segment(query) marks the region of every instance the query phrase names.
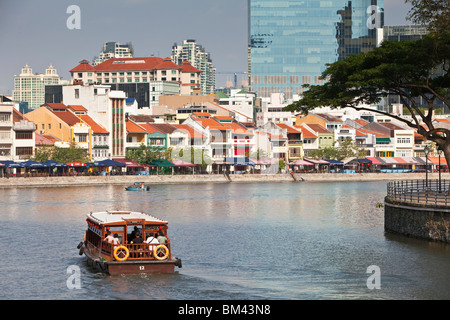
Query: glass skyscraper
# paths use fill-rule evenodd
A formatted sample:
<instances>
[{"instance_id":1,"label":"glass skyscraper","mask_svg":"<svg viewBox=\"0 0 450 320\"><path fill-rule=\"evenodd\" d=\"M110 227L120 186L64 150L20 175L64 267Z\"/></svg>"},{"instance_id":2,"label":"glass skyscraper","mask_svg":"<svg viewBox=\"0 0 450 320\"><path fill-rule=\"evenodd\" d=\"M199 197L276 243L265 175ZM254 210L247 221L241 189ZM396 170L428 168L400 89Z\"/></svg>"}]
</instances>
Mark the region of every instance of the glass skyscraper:
<instances>
[{"instance_id":1,"label":"glass skyscraper","mask_svg":"<svg viewBox=\"0 0 450 320\"><path fill-rule=\"evenodd\" d=\"M259 97L269 97L273 93L283 93L286 99L290 99L303 92L302 84L323 84L320 75L325 69L327 64L343 59L348 55L368 51L376 46L376 29L384 26L384 0L289 0L285 1L277 0L248 0L249 12L249 78L251 87Z\"/></svg>"}]
</instances>

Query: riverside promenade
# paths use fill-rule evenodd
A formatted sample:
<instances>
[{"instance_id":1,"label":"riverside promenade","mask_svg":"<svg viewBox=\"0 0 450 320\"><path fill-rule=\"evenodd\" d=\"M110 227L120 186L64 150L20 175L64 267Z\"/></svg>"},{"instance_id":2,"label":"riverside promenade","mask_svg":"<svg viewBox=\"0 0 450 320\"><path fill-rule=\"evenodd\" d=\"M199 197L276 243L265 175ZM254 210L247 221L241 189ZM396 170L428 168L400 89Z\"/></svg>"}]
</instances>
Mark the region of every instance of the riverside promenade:
<instances>
[{"instance_id":1,"label":"riverside promenade","mask_svg":"<svg viewBox=\"0 0 450 320\"><path fill-rule=\"evenodd\" d=\"M44 177L22 177L0 178L0 188L17 187L44 187L67 186L78 186L101 185L109 184L114 185L127 185L136 182L143 182L147 184L184 184L207 183L260 183L269 182L302 183L321 182L382 181L413 180L424 180L426 177L425 173L354 173L350 174L332 173L288 174L232 174L228 176L220 174L178 175L150 175L146 176L128 175L104 176L66 176ZM428 173L428 179L439 179L438 173ZM442 178L447 177L448 173L443 173Z\"/></svg>"}]
</instances>

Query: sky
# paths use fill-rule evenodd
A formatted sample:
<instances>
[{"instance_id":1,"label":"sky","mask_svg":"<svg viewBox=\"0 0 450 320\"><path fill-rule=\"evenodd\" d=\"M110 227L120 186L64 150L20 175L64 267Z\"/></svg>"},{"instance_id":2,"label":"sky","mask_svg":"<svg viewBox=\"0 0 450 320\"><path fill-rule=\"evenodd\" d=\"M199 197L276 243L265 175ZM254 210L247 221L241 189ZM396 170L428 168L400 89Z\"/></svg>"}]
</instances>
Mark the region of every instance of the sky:
<instances>
[{"instance_id":1,"label":"sky","mask_svg":"<svg viewBox=\"0 0 450 320\"><path fill-rule=\"evenodd\" d=\"M31 67L34 73L44 73L48 65L53 65L61 77L66 80L70 79L69 71L84 59L91 61L98 55L105 42L133 43L135 57L152 55L164 58L171 55L171 49L174 43L181 43L186 39L194 39L210 54L217 73L247 72L247 0L38 0L0 0L0 11L3 15L0 19L0 94L12 95L14 76L20 74L22 67L27 64ZM404 0L385 0L385 25L411 24L405 18L410 7ZM74 11L67 9L73 5L79 6L80 12L79 29L69 29L67 24L74 25ZM217 75L218 81L217 86L223 86L227 80L232 80L232 75Z\"/></svg>"}]
</instances>

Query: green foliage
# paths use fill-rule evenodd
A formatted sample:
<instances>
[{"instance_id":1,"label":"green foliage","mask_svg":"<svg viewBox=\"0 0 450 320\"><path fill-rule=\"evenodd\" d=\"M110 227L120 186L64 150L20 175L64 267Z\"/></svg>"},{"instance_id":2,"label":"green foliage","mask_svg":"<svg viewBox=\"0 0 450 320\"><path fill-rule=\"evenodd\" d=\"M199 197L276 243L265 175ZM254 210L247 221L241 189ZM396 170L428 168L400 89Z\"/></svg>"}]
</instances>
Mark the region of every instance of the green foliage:
<instances>
[{"instance_id":1,"label":"green foliage","mask_svg":"<svg viewBox=\"0 0 450 320\"><path fill-rule=\"evenodd\" d=\"M338 141L338 146L327 147L315 150L309 151L309 157L317 159L328 159L341 160L350 157L355 157L362 158L366 156L366 151L362 148L357 145L351 138L347 137L342 141Z\"/></svg>"},{"instance_id":2,"label":"green foliage","mask_svg":"<svg viewBox=\"0 0 450 320\"><path fill-rule=\"evenodd\" d=\"M146 146L142 144L136 149L132 149L127 151L126 156L127 159L134 161L141 164L150 163L163 155L165 151L164 147L160 147Z\"/></svg>"},{"instance_id":3,"label":"green foliage","mask_svg":"<svg viewBox=\"0 0 450 320\"><path fill-rule=\"evenodd\" d=\"M68 148L62 148L54 146L48 146L36 149L35 155L32 160L40 162L44 162L48 160L53 160L57 162L63 163L74 162L81 162L85 163L90 161L88 153L86 149L79 148L72 142Z\"/></svg>"}]
</instances>

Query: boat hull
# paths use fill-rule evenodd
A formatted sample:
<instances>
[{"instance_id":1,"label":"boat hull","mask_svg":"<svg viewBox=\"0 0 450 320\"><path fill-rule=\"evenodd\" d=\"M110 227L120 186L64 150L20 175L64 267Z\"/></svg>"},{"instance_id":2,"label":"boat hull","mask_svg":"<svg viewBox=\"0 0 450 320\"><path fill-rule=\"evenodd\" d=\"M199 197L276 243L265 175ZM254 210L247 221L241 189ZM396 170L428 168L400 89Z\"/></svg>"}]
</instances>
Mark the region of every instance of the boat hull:
<instances>
[{"instance_id":1,"label":"boat hull","mask_svg":"<svg viewBox=\"0 0 450 320\"><path fill-rule=\"evenodd\" d=\"M175 272L175 266L182 268L181 267L181 260L177 258L162 261L154 260L125 261L109 261L96 257L85 247L82 250L87 258L87 264L97 269L98 271L112 275L127 274L171 274Z\"/></svg>"}]
</instances>

